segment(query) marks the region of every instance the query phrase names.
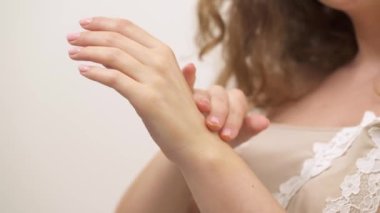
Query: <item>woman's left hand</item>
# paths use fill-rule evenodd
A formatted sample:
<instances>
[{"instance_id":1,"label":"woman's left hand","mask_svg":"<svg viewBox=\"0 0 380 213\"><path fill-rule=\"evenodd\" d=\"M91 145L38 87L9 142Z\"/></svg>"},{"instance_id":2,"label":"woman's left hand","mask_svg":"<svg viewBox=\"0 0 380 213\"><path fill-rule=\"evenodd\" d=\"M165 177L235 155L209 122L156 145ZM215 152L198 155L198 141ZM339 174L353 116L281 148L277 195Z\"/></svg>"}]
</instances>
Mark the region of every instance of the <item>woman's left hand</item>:
<instances>
[{"instance_id":1,"label":"woman's left hand","mask_svg":"<svg viewBox=\"0 0 380 213\"><path fill-rule=\"evenodd\" d=\"M177 63L175 56L170 48L131 22L126 20L101 17L82 20L80 24L86 31L68 35L68 42L74 46L69 51L69 55L73 60L90 61L104 65L104 67L94 66L80 66L79 70L83 76L112 88L128 99L142 119L152 137L166 155L170 158L174 158L178 155L201 149L203 145L207 144L204 140L209 139L208 135L212 135L205 126L203 116L198 110L192 98L192 93Z\"/></svg>"}]
</instances>

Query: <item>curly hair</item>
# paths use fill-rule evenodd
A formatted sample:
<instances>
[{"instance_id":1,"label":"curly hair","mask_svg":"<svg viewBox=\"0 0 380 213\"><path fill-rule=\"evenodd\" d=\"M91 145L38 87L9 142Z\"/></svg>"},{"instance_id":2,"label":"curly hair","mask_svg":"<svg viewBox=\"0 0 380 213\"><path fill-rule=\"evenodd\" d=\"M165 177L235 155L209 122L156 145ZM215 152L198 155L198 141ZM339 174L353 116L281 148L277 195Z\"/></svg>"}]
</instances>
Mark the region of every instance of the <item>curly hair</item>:
<instances>
[{"instance_id":1,"label":"curly hair","mask_svg":"<svg viewBox=\"0 0 380 213\"><path fill-rule=\"evenodd\" d=\"M356 54L358 49L352 23L348 16L342 12L326 7L318 1L311 0L198 0L198 14L199 30L196 41L200 49L200 58L216 47L221 44L224 63L217 81L218 84L225 85L233 77L236 81L237 87L244 91L254 105L263 109L280 104L286 101L295 100L306 94L312 87L308 84L301 86L305 80L304 76L310 76L310 73L316 73L325 77L339 67L349 62Z\"/></svg>"}]
</instances>

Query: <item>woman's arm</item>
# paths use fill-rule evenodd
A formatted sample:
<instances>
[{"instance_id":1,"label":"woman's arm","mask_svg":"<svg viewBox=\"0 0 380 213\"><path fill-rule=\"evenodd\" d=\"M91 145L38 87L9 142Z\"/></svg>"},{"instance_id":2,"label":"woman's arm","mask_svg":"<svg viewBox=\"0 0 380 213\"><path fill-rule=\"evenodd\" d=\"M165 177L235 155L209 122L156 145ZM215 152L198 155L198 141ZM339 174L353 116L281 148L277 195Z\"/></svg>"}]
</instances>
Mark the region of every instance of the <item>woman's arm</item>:
<instances>
[{"instance_id":1,"label":"woman's arm","mask_svg":"<svg viewBox=\"0 0 380 213\"><path fill-rule=\"evenodd\" d=\"M270 193L258 179L254 173L231 148L217 140L208 139L209 148L203 147L201 153L185 159L175 160L185 178L188 185L201 212L204 213L228 213L232 212L241 213L266 213L285 212L274 199ZM260 162L264 164L269 162Z\"/></svg>"},{"instance_id":2,"label":"woman's arm","mask_svg":"<svg viewBox=\"0 0 380 213\"><path fill-rule=\"evenodd\" d=\"M116 213L132 213L136 212L141 213L194 213L199 212L196 207L188 187L181 173L174 163L168 160L162 152L159 152L150 162L140 174L133 183L123 197L117 208Z\"/></svg>"},{"instance_id":3,"label":"woman's arm","mask_svg":"<svg viewBox=\"0 0 380 213\"><path fill-rule=\"evenodd\" d=\"M105 65L104 67L88 66L81 66L80 70L83 75L88 78L113 88L130 101L142 119L153 139L167 157L179 167L201 211L205 213L242 212L274 212L281 211L277 203L248 167L231 148L208 130L204 124L204 119L197 109L192 99L190 91L181 73L173 53L167 46L130 22L125 20L96 17L98 18L82 20L81 25L88 31L71 36L70 43L79 47L72 48L69 53L72 59L91 61Z\"/></svg>"},{"instance_id":4,"label":"woman's arm","mask_svg":"<svg viewBox=\"0 0 380 213\"><path fill-rule=\"evenodd\" d=\"M117 209L117 213L137 212L144 213L179 213L183 212L188 213L199 213L199 210L180 171L176 165L167 159L163 153L159 152L143 170L130 187L121 200ZM257 134L266 128L269 124L267 119L259 114L251 113L247 114L247 101L244 94L240 91L235 89L225 90L213 86L206 90L193 89L193 98L199 109L204 115L207 121L206 124L212 131L219 132L219 136L225 140L230 146L234 147L244 142L249 138ZM194 65L190 64L184 67L183 72L189 87L193 88L196 70ZM222 122L218 129L211 121L211 117L216 117ZM227 137L223 134L226 130L233 133Z\"/></svg>"},{"instance_id":5,"label":"woman's arm","mask_svg":"<svg viewBox=\"0 0 380 213\"><path fill-rule=\"evenodd\" d=\"M200 158L195 162L193 161L188 165L181 167L181 170L186 177L186 181L177 166L166 158L163 153L159 153L155 157L147 166L131 186L121 201L116 212L121 213L137 212L142 213L195 213L200 212L194 202L188 186L192 189L197 204L203 212L221 213L237 212L235 213L268 212L283 212L265 188L252 173L252 172L239 158L231 157L225 154L212 154L204 156L205 160ZM252 210L251 206L258 207ZM229 146L226 150L230 150Z\"/></svg>"}]
</instances>

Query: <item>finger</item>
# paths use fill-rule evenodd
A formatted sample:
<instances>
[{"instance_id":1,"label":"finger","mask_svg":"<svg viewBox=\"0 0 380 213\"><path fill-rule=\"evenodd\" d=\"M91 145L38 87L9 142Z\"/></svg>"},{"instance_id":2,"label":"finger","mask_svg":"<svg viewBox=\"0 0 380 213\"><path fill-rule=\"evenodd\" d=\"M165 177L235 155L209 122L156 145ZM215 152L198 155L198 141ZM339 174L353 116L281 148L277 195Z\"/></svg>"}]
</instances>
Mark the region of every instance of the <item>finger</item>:
<instances>
[{"instance_id":1,"label":"finger","mask_svg":"<svg viewBox=\"0 0 380 213\"><path fill-rule=\"evenodd\" d=\"M243 124L245 115L247 111L247 102L244 94L241 90L235 89L233 89L228 91L229 111L228 116L222 130L220 132L220 136L223 140L228 142L229 141L233 140L238 134Z\"/></svg>"},{"instance_id":2,"label":"finger","mask_svg":"<svg viewBox=\"0 0 380 213\"><path fill-rule=\"evenodd\" d=\"M146 63L149 58L147 56L149 53L147 48L136 42L124 36L119 33L113 32L99 31L95 32L91 31L85 31L87 32L75 33L70 34L66 37L69 43L75 46L84 46L82 47L91 46L99 46L119 48L138 60L143 63Z\"/></svg>"},{"instance_id":3,"label":"finger","mask_svg":"<svg viewBox=\"0 0 380 213\"><path fill-rule=\"evenodd\" d=\"M226 120L229 110L229 106L228 97L226 92L224 88L220 86L212 86L209 91L211 99L211 106L210 113L207 117L206 123L210 130L215 131L219 131L223 126Z\"/></svg>"},{"instance_id":4,"label":"finger","mask_svg":"<svg viewBox=\"0 0 380 213\"><path fill-rule=\"evenodd\" d=\"M138 88L138 83L131 78L116 70L99 67L93 66L80 65L82 66L79 66L80 73L85 77L91 80L95 81L112 88L119 92L120 94L129 99L131 99L132 98L131 91L136 91L136 88Z\"/></svg>"},{"instance_id":5,"label":"finger","mask_svg":"<svg viewBox=\"0 0 380 213\"><path fill-rule=\"evenodd\" d=\"M69 50L69 54L72 59L75 60L90 61L102 64L108 68L115 69L120 71L132 78L136 80L140 81L142 77L141 73L139 71L143 70L142 64L137 61L126 53L121 50L116 48L104 47L94 47L85 47L84 48L78 47L74 47Z\"/></svg>"},{"instance_id":6,"label":"finger","mask_svg":"<svg viewBox=\"0 0 380 213\"><path fill-rule=\"evenodd\" d=\"M208 115L211 109L210 95L209 94L207 91L198 89L195 89L193 93L193 98L200 112L204 113L204 114Z\"/></svg>"},{"instance_id":7,"label":"finger","mask_svg":"<svg viewBox=\"0 0 380 213\"><path fill-rule=\"evenodd\" d=\"M238 135L233 141L229 143L232 147L235 147L245 142L251 138L264 130L270 125L270 121L264 116L256 113L250 113L245 117L243 125Z\"/></svg>"},{"instance_id":8,"label":"finger","mask_svg":"<svg viewBox=\"0 0 380 213\"><path fill-rule=\"evenodd\" d=\"M190 88L193 89L194 87L195 82L196 78L196 69L195 65L191 63L191 64L186 65L182 70L184 76Z\"/></svg>"},{"instance_id":9,"label":"finger","mask_svg":"<svg viewBox=\"0 0 380 213\"><path fill-rule=\"evenodd\" d=\"M154 47L162 43L161 42L145 31L141 28L130 21L122 19L113 18L99 17L95 17L93 18L89 18L81 20L80 23L83 28L87 30L94 31L108 31L117 32L149 48Z\"/></svg>"}]
</instances>

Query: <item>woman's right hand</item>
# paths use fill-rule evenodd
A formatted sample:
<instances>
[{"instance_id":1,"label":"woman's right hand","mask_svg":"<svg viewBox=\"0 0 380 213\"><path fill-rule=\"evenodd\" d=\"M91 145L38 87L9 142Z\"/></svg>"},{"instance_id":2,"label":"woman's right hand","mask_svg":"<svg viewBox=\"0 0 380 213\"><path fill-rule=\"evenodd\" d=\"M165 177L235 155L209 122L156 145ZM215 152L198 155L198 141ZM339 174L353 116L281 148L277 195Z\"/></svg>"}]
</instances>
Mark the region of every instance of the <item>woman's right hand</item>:
<instances>
[{"instance_id":1,"label":"woman's right hand","mask_svg":"<svg viewBox=\"0 0 380 213\"><path fill-rule=\"evenodd\" d=\"M204 115L206 120L206 124L210 131L217 132L222 140L235 147L246 141L251 137L266 129L269 125L269 120L264 116L254 112L248 113L248 105L246 97L242 91L238 89L231 89L227 90L220 86L215 85L206 90L194 89L196 67L192 64L187 64L182 70L185 78L190 87L193 89L193 98L198 108Z\"/></svg>"}]
</instances>

